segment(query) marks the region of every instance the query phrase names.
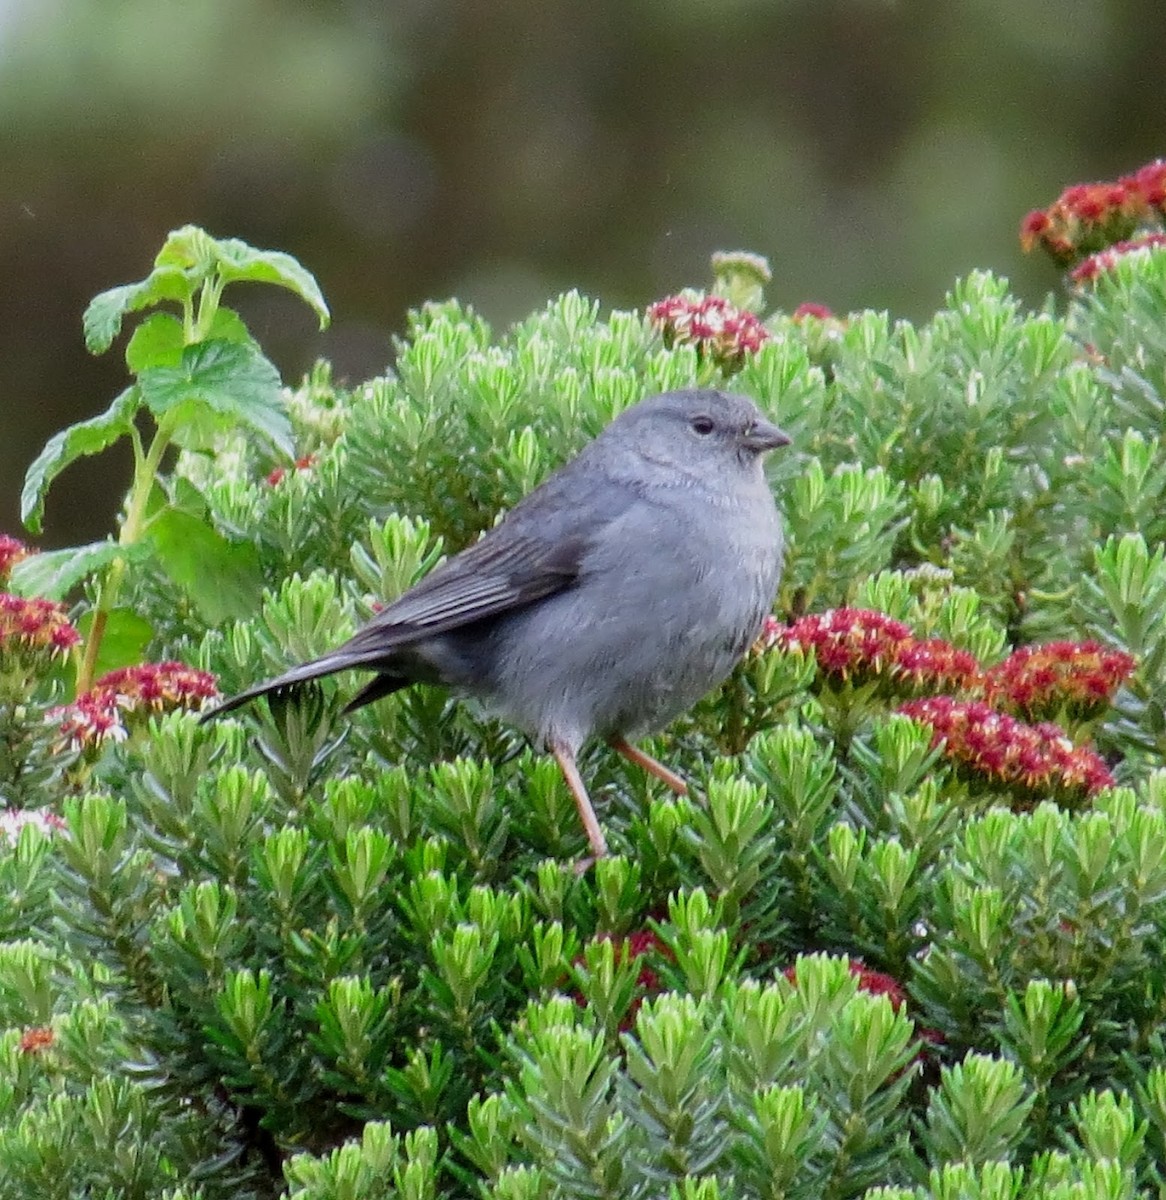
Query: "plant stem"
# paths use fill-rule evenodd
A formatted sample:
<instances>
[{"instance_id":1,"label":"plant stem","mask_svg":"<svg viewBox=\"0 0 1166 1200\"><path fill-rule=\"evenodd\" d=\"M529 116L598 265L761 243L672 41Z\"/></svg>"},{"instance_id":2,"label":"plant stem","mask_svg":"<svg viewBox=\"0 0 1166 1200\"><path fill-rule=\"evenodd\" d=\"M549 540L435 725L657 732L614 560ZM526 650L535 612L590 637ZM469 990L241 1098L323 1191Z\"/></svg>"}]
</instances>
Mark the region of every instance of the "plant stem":
<instances>
[{"instance_id":1,"label":"plant stem","mask_svg":"<svg viewBox=\"0 0 1166 1200\"><path fill-rule=\"evenodd\" d=\"M146 508L159 466L170 439L170 428L159 427L147 453L142 455L139 441L135 439L135 471L126 517L119 534L118 545L127 548L137 543L144 531ZM92 620L76 682L76 695L89 690L93 683L96 665L109 614L116 605L126 566L126 558L121 554L110 563L99 589Z\"/></svg>"}]
</instances>

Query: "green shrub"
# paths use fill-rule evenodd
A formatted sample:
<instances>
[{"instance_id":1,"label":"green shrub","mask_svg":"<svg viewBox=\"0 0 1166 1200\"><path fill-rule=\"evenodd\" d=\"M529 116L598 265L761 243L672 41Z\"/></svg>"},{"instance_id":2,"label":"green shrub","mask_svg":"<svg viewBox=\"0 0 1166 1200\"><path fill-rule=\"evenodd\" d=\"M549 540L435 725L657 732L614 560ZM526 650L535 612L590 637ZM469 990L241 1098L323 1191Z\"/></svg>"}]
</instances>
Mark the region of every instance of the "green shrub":
<instances>
[{"instance_id":1,"label":"green shrub","mask_svg":"<svg viewBox=\"0 0 1166 1200\"><path fill-rule=\"evenodd\" d=\"M1166 254L1135 256L1072 296L1065 315L1026 313L1001 279L975 273L920 327L864 312L843 320L773 314L746 352L567 294L500 336L452 301L413 313L390 374L346 389L321 365L293 392L258 389L244 418L194 368L216 354L239 355L255 383L259 351L236 318L198 309L166 272L223 285L238 261L269 279L269 257L186 230L137 296L190 311L134 333L132 402L152 413L178 457L142 454L119 536L71 561L0 542L0 575L14 592L0 611L0 852L0 1196L189 1198L560 1197L1127 1197L1166 1187L1166 770L1166 582L1161 390L1166 373ZM790 536L776 618L727 684L657 740L654 749L694 783L682 799L600 747L582 758L614 855L578 876L585 841L560 773L511 731L423 686L343 717L349 678L205 727L195 714L214 680L225 694L335 645L374 610L483 530L626 405L652 390L723 383L753 395L795 438L773 473ZM42 457L29 489L33 514L54 471L132 431L121 408ZM317 303L311 277L280 257L276 279ZM714 296L744 286L730 259ZM22 594L74 603L31 610ZM167 354L191 368L180 385Z\"/></svg>"}]
</instances>

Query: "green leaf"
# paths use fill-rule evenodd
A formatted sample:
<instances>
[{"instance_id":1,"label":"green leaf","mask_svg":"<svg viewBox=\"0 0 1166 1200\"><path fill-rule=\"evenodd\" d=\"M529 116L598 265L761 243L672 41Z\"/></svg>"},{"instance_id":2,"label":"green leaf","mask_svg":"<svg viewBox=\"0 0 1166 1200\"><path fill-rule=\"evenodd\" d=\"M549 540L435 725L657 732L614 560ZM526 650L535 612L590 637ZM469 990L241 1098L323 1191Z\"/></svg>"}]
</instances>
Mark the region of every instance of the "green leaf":
<instances>
[{"instance_id":1,"label":"green leaf","mask_svg":"<svg viewBox=\"0 0 1166 1200\"><path fill-rule=\"evenodd\" d=\"M214 314L206 340L220 340L254 346L258 346L239 314L230 308L219 307Z\"/></svg>"},{"instance_id":2,"label":"green leaf","mask_svg":"<svg viewBox=\"0 0 1166 1200\"><path fill-rule=\"evenodd\" d=\"M49 485L58 474L80 456L98 454L130 431L134 415L141 401L139 389L133 386L120 394L105 413L67 428L54 435L28 469L21 498L21 517L26 527L34 533L41 532L44 502Z\"/></svg>"},{"instance_id":3,"label":"green leaf","mask_svg":"<svg viewBox=\"0 0 1166 1200\"><path fill-rule=\"evenodd\" d=\"M322 329L329 323L330 316L325 300L313 276L292 256L283 252L259 250L238 239L216 239L199 227L188 225L172 232L155 260L157 268L176 268L199 283L216 272L224 282L265 282L284 287L299 296L316 312Z\"/></svg>"},{"instance_id":4,"label":"green leaf","mask_svg":"<svg viewBox=\"0 0 1166 1200\"><path fill-rule=\"evenodd\" d=\"M163 570L188 596L203 618L212 625L253 615L259 602L263 586L257 551L251 543L229 541L210 526L189 513L168 508L151 521L146 532L146 539L153 548Z\"/></svg>"},{"instance_id":5,"label":"green leaf","mask_svg":"<svg viewBox=\"0 0 1166 1200\"><path fill-rule=\"evenodd\" d=\"M136 375L151 367L160 366L178 366L185 343L184 330L181 320L169 313L157 313L150 316L138 326L127 344L125 355L127 366L130 372Z\"/></svg>"},{"instance_id":6,"label":"green leaf","mask_svg":"<svg viewBox=\"0 0 1166 1200\"><path fill-rule=\"evenodd\" d=\"M139 664L143 661L146 649L154 634L152 626L136 612L122 607L109 611L94 671L95 678L123 667ZM94 614L90 610L78 621L78 627L84 638L88 640Z\"/></svg>"},{"instance_id":7,"label":"green leaf","mask_svg":"<svg viewBox=\"0 0 1166 1200\"><path fill-rule=\"evenodd\" d=\"M142 547L123 547L110 539L91 544L33 555L16 564L12 571L8 585L13 591L26 596L40 596L52 599L62 599L82 580L106 567L118 557L141 558Z\"/></svg>"},{"instance_id":8,"label":"green leaf","mask_svg":"<svg viewBox=\"0 0 1166 1200\"><path fill-rule=\"evenodd\" d=\"M217 339L185 347L178 365L149 367L141 372L138 385L142 398L161 426L165 425L176 443L190 450L211 448L216 437L242 424L258 433L289 457L295 452L290 422L284 410L279 374L273 364L253 345Z\"/></svg>"},{"instance_id":9,"label":"green leaf","mask_svg":"<svg viewBox=\"0 0 1166 1200\"><path fill-rule=\"evenodd\" d=\"M136 375L149 368L159 366L178 367L186 342L183 324L177 317L167 313L156 313L149 317L136 329L127 346L126 359L128 370ZM216 311L206 341L218 340L255 346L254 341L239 315L231 309L221 308Z\"/></svg>"},{"instance_id":10,"label":"green leaf","mask_svg":"<svg viewBox=\"0 0 1166 1200\"><path fill-rule=\"evenodd\" d=\"M197 226L187 225L171 232L155 260L155 268L175 268L185 272L192 272L200 283L210 274L218 259L217 244L213 237Z\"/></svg>"},{"instance_id":11,"label":"green leaf","mask_svg":"<svg viewBox=\"0 0 1166 1200\"><path fill-rule=\"evenodd\" d=\"M314 277L292 256L283 252L258 250L237 239L228 239L217 242L220 276L227 282L246 281L272 283L290 290L308 304L317 313L320 329L326 328L330 320L330 314L322 293Z\"/></svg>"},{"instance_id":12,"label":"green leaf","mask_svg":"<svg viewBox=\"0 0 1166 1200\"><path fill-rule=\"evenodd\" d=\"M83 328L87 349L95 355L107 350L120 331L124 316L165 300L185 302L193 295L195 283L181 271L171 266L154 271L144 280L106 290L95 297L87 307L83 317Z\"/></svg>"}]
</instances>

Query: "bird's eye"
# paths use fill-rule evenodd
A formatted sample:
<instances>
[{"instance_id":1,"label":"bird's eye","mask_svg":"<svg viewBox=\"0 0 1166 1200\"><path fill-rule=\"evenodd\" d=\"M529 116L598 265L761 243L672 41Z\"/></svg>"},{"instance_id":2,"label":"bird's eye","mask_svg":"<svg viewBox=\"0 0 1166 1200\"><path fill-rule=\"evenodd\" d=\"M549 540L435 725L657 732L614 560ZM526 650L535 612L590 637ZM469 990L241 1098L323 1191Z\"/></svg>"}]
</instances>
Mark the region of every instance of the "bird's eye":
<instances>
[{"instance_id":1,"label":"bird's eye","mask_svg":"<svg viewBox=\"0 0 1166 1200\"><path fill-rule=\"evenodd\" d=\"M709 417L704 415L700 415L693 418L690 423L692 430L702 436L706 436L712 433L714 429L714 421Z\"/></svg>"}]
</instances>

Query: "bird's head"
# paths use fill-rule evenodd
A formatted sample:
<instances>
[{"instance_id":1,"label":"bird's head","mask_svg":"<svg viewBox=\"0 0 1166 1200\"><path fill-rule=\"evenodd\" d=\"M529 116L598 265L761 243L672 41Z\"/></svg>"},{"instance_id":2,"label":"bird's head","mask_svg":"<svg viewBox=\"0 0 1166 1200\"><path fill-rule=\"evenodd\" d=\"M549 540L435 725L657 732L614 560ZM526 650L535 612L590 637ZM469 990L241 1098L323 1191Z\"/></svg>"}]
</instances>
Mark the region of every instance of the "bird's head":
<instances>
[{"instance_id":1,"label":"bird's head","mask_svg":"<svg viewBox=\"0 0 1166 1200\"><path fill-rule=\"evenodd\" d=\"M760 472L760 461L768 451L790 444L790 437L763 414L752 399L742 395L711 389L677 390L653 396L624 411L607 429L604 435L630 449L640 460L687 475L720 474L734 469Z\"/></svg>"}]
</instances>

